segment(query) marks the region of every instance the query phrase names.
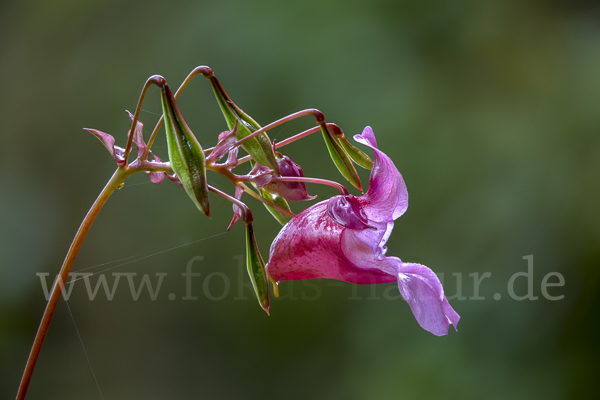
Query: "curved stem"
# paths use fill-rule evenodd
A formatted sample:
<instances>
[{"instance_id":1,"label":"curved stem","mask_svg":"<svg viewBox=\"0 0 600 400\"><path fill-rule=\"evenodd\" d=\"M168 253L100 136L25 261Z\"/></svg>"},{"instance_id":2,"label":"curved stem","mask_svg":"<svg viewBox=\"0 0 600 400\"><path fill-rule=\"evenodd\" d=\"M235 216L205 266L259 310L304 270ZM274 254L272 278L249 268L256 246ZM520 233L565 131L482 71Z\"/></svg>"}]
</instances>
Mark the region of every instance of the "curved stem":
<instances>
[{"instance_id":1,"label":"curved stem","mask_svg":"<svg viewBox=\"0 0 600 400\"><path fill-rule=\"evenodd\" d=\"M324 123L325 119L323 114L319 110L315 109L307 109L289 115L276 121L261 128L236 142L236 146L239 146L246 142L263 133L275 127L284 123L300 117L310 115L314 116L317 122L321 126L325 125Z\"/></svg>"},{"instance_id":2,"label":"curved stem","mask_svg":"<svg viewBox=\"0 0 600 400\"><path fill-rule=\"evenodd\" d=\"M181 93L196 75L201 74L207 78L213 75L212 69L207 66L199 66L190 72L186 78L182 83L174 95L174 98L176 101ZM147 144L146 149L142 157L142 160L146 160L149 155L150 149L164 121L164 117L161 116L150 137Z\"/></svg>"},{"instance_id":3,"label":"curved stem","mask_svg":"<svg viewBox=\"0 0 600 400\"><path fill-rule=\"evenodd\" d=\"M217 165L213 164L214 165L207 165L207 169L211 171L216 172L224 176L230 180L235 186L240 182L250 182L252 179L247 176L242 176L235 174L231 172L230 168Z\"/></svg>"},{"instance_id":4,"label":"curved stem","mask_svg":"<svg viewBox=\"0 0 600 400\"><path fill-rule=\"evenodd\" d=\"M51 290L50 296L34 341L21 381L16 399L20 400L24 399L43 343L49 328L50 323L59 301L63 288L80 249L89 230L96 217L110 196L123 180L137 171L124 168L118 168L106 185L90 209L81 224L70 247L57 278Z\"/></svg>"},{"instance_id":5,"label":"curved stem","mask_svg":"<svg viewBox=\"0 0 600 400\"><path fill-rule=\"evenodd\" d=\"M208 185L209 190L215 193L231 202L236 205L242 210L243 216L243 221L247 224L253 222L253 216L250 210L244 203L232 196L210 185Z\"/></svg>"},{"instance_id":6,"label":"curved stem","mask_svg":"<svg viewBox=\"0 0 600 400\"><path fill-rule=\"evenodd\" d=\"M282 142L276 142L274 146L276 150L277 149L298 140L303 138L309 135L320 131L322 127L318 126L317 126L300 133L281 141Z\"/></svg>"},{"instance_id":7,"label":"curved stem","mask_svg":"<svg viewBox=\"0 0 600 400\"><path fill-rule=\"evenodd\" d=\"M127 165L129 153L131 152L134 133L138 122L139 116L144 99L149 88L153 83L160 87L166 85L166 80L162 76L158 75L152 75L146 82L144 86L136 107L135 113L132 122L132 126L129 132L127 143L124 153L124 157L123 166Z\"/></svg>"},{"instance_id":8,"label":"curved stem","mask_svg":"<svg viewBox=\"0 0 600 400\"><path fill-rule=\"evenodd\" d=\"M275 142L274 147L276 149L280 148L296 141L321 130L321 126L317 126L309 129L305 131L293 136L286 139L280 142ZM238 160L238 165L246 162L251 160L251 156L248 155ZM327 123L327 126L334 125L334 124ZM205 151L212 150L208 149Z\"/></svg>"},{"instance_id":9,"label":"curved stem","mask_svg":"<svg viewBox=\"0 0 600 400\"><path fill-rule=\"evenodd\" d=\"M312 183L326 185L337 188L340 191L341 195L348 195L349 193L346 188L342 185L336 182L323 179L316 178L302 177L278 177L274 176L270 182L275 182L279 181L284 182L299 182Z\"/></svg>"}]
</instances>

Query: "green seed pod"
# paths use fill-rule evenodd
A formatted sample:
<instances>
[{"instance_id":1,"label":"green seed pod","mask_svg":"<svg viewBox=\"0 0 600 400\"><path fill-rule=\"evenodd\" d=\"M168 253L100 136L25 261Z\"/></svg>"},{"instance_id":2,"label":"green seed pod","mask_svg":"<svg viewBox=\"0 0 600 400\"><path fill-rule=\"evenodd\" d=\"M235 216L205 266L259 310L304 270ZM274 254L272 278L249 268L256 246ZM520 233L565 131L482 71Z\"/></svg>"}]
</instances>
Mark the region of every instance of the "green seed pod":
<instances>
[{"instance_id":1,"label":"green seed pod","mask_svg":"<svg viewBox=\"0 0 600 400\"><path fill-rule=\"evenodd\" d=\"M246 223L246 259L248 272L259 303L264 310L269 314L269 302L268 283L264 260L263 259L258 248L254 234L252 223Z\"/></svg>"},{"instance_id":2,"label":"green seed pod","mask_svg":"<svg viewBox=\"0 0 600 400\"><path fill-rule=\"evenodd\" d=\"M289 205L285 199L281 197L276 194L269 191L264 188L262 188L259 190L262 197L267 200L291 212ZM281 225L285 225L289 221L291 220L291 217L287 215L282 213L276 209L265 204L264 204L267 209L271 214Z\"/></svg>"},{"instance_id":3,"label":"green seed pod","mask_svg":"<svg viewBox=\"0 0 600 400\"><path fill-rule=\"evenodd\" d=\"M204 152L200 144L185 122L177 106L172 93L166 84L162 88L162 106L168 146L168 150L171 166L179 179L188 195L200 210L210 217L209 206L207 177Z\"/></svg>"},{"instance_id":4,"label":"green seed pod","mask_svg":"<svg viewBox=\"0 0 600 400\"><path fill-rule=\"evenodd\" d=\"M238 126L237 139L239 140L260 129L262 127L235 104L229 97L216 77L212 74L209 78L214 93L227 123L229 129L233 130L236 121L238 121ZM240 145L255 161L264 166L269 167L278 174L279 169L270 139L266 133L262 133L256 137Z\"/></svg>"},{"instance_id":5,"label":"green seed pod","mask_svg":"<svg viewBox=\"0 0 600 400\"><path fill-rule=\"evenodd\" d=\"M331 158L339 171L351 184L362 192L362 188L360 179L349 156L337 141L325 123L321 123L321 130Z\"/></svg>"},{"instance_id":6,"label":"green seed pod","mask_svg":"<svg viewBox=\"0 0 600 400\"><path fill-rule=\"evenodd\" d=\"M373 162L369 156L361 150L350 143L346 138L342 130L337 125L333 124L327 124L331 127L331 131L335 138L337 139L348 155L355 163L365 169L370 170L373 168Z\"/></svg>"},{"instance_id":7,"label":"green seed pod","mask_svg":"<svg viewBox=\"0 0 600 400\"><path fill-rule=\"evenodd\" d=\"M341 137L337 137L341 145L347 153L348 155L356 164L365 169L370 170L373 168L373 162L369 156L361 150L353 145L342 135Z\"/></svg>"}]
</instances>

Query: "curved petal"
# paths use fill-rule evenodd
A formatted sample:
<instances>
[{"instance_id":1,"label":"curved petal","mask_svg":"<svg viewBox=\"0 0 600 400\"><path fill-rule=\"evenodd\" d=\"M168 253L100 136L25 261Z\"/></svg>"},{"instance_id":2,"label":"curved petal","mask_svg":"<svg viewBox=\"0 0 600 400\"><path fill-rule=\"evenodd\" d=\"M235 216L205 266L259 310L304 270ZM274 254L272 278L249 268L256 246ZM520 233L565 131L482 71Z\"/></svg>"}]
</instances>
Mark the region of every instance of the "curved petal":
<instances>
[{"instance_id":1,"label":"curved petal","mask_svg":"<svg viewBox=\"0 0 600 400\"><path fill-rule=\"evenodd\" d=\"M238 165L238 158L237 158L239 150L239 146L229 151L228 155L227 160L224 165L224 166L233 168L234 167Z\"/></svg>"},{"instance_id":2,"label":"curved petal","mask_svg":"<svg viewBox=\"0 0 600 400\"><path fill-rule=\"evenodd\" d=\"M266 185L270 183L273 177L271 168L263 166L257 163L256 163L253 168L248 175L251 179L252 183L254 183L259 189Z\"/></svg>"},{"instance_id":3,"label":"curved petal","mask_svg":"<svg viewBox=\"0 0 600 400\"><path fill-rule=\"evenodd\" d=\"M388 233L388 223L382 222L370 221L368 222L377 229L369 229L361 230L347 229L343 231L341 242L342 250L347 259L361 269L377 269L382 270L393 278L387 281L392 282L396 280L396 271L394 267L389 267L383 264L376 266L372 263L379 259L384 259L383 254L385 253L384 246L391 233L391 228Z\"/></svg>"},{"instance_id":4,"label":"curved petal","mask_svg":"<svg viewBox=\"0 0 600 400\"><path fill-rule=\"evenodd\" d=\"M234 204L232 205L234 214L232 220L229 225L227 229L228 232L234 224L242 217L242 211L238 205ZM240 200L242 196L245 191L243 186L236 186L235 189L235 199Z\"/></svg>"},{"instance_id":5,"label":"curved petal","mask_svg":"<svg viewBox=\"0 0 600 400\"><path fill-rule=\"evenodd\" d=\"M401 175L389 157L377 148L377 143L372 128L367 126L361 135L354 136L355 141L372 148L374 152L374 164L369 181L369 189L365 194L359 198L369 219L380 221L394 220L400 217L406 210L408 206L408 195L405 183Z\"/></svg>"},{"instance_id":6,"label":"curved petal","mask_svg":"<svg viewBox=\"0 0 600 400\"><path fill-rule=\"evenodd\" d=\"M269 274L273 280L278 281L326 278L355 283L376 283L391 282L395 280L395 274L384 273L376 269L364 269L348 260L342 249L341 240L344 231L348 229L334 221L327 213L327 200L313 206L303 211L286 224L275 239L271 246L269 262L267 268Z\"/></svg>"},{"instance_id":7,"label":"curved petal","mask_svg":"<svg viewBox=\"0 0 600 400\"><path fill-rule=\"evenodd\" d=\"M397 268L399 291L410 307L420 326L426 330L438 336L448 335L449 324L451 324L456 328L459 321L460 317L449 304L446 298L441 284L438 278L433 271L424 265L412 263L402 263L398 258L389 258L387 259L397 264Z\"/></svg>"},{"instance_id":8,"label":"curved petal","mask_svg":"<svg viewBox=\"0 0 600 400\"><path fill-rule=\"evenodd\" d=\"M346 195L342 196L334 196L328 200L327 211L330 217L339 224L345 227L353 230L376 229L376 227L369 225L367 217L357 199L352 195Z\"/></svg>"},{"instance_id":9,"label":"curved petal","mask_svg":"<svg viewBox=\"0 0 600 400\"><path fill-rule=\"evenodd\" d=\"M379 281L383 282L391 282L397 279L400 293L409 305L420 326L438 336L447 335L449 324L456 326L460 318L447 301L441 283L433 271L427 267L420 264L404 263L397 257L385 257L385 244L393 227L393 222L386 224L380 223L377 232L370 230L357 230L345 229L342 235L342 250L345 256L354 264L362 270L369 270L387 274L391 279ZM369 283L379 283L374 280Z\"/></svg>"},{"instance_id":10,"label":"curved petal","mask_svg":"<svg viewBox=\"0 0 600 400\"><path fill-rule=\"evenodd\" d=\"M218 142L210 154L206 158L207 161L217 162L226 154L232 149L236 142L236 137L237 129L235 128L231 131L227 131L221 132L218 136Z\"/></svg>"}]
</instances>

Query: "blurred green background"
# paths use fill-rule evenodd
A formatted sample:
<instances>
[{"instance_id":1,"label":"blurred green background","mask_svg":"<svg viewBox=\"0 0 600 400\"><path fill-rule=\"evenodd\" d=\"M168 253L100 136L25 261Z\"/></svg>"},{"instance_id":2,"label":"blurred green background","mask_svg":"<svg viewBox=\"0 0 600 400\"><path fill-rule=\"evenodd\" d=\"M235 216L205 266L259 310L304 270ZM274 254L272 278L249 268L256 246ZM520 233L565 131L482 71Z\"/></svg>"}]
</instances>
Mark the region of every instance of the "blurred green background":
<instances>
[{"instance_id":1,"label":"blurred green background","mask_svg":"<svg viewBox=\"0 0 600 400\"><path fill-rule=\"evenodd\" d=\"M600 255L600 9L596 2L576 1L213 1L125 2L110 0L4 1L0 6L1 140L0 169L0 398L13 399L45 302L37 272L57 273L77 227L115 167L105 150L83 127L95 128L115 135L122 146L130 121L124 110L134 110L143 83L151 74L162 74L175 88L196 65L210 65L234 100L262 125L301 109L316 107L351 136L371 124L381 147L392 158L406 180L412 204L396 225L387 253L425 264L444 276L447 296L457 294L456 276L461 276L463 299L450 300L462 318L458 331L440 339L419 328L405 301L396 299L395 284L370 287L321 281L281 284L282 298L273 300L268 318L253 297L237 258L244 253L242 224L223 235L231 216L230 204L212 197L212 221L199 213L180 188L170 182L152 186L146 176L135 176L111 198L87 238L74 271L128 257L137 258L172 250L103 272L113 283L112 272L146 274L167 273L155 301L145 292L134 302L123 276L112 302L102 294L90 302L83 282L76 282L69 302L74 319L61 301L30 386L29 399L263 399L531 399L598 398L598 290ZM181 111L204 146L214 146L217 134L226 128L207 82L198 77L179 99ZM308 174L341 181L318 134L284 149ZM514 273L527 271L526 255L534 255L533 293L539 299L518 301L508 296L507 283ZM250 200L263 257L280 227L257 202ZM148 135L160 113L160 93L151 91L141 115ZM539 286L549 272L561 272L566 285L548 289L559 301L545 300ZM309 118L277 128L270 135L280 140L314 125ZM184 301L186 264L199 255L204 259L194 262L193 301ZM471 274L485 274L477 301ZM308 190L324 199L336 191L312 186ZM528 290L525 277L516 279L515 290L521 296ZM102 394L96 386L73 322L77 327ZM226 181L211 174L211 183L232 193ZM162 133L154 152L167 158ZM119 265L114 262L88 270L100 272ZM309 204L293 204L296 211Z\"/></svg>"}]
</instances>

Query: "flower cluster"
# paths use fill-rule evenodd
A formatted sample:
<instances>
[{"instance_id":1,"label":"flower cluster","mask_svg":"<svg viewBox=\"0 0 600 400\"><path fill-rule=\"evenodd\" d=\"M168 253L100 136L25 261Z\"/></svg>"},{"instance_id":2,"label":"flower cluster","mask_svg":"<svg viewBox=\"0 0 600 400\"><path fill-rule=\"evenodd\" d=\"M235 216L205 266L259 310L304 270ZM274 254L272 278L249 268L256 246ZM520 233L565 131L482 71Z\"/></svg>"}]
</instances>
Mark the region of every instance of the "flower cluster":
<instances>
[{"instance_id":1,"label":"flower cluster","mask_svg":"<svg viewBox=\"0 0 600 400\"><path fill-rule=\"evenodd\" d=\"M159 184L167 177L181 185L199 210L210 217L208 192L212 191L232 202L234 215L228 229L241 219L246 226L247 262L249 274L259 302L265 311L269 313L268 279L276 284L281 281L326 278L361 284L397 282L400 291L421 326L436 335L446 335L450 324L456 326L460 318L447 301L440 281L430 269L423 265L404 262L396 257L386 257L386 243L392 232L395 220L407 210L408 194L403 178L389 157L378 148L372 129L368 127L353 139L374 151L374 160L349 142L338 125L326 123L322 113L314 109L304 110L262 127L231 100L209 67L198 67L188 77L178 92L174 95L162 77L154 76L149 79L142 94L142 100L149 85L154 84L160 87L170 162L164 163L153 154L154 161L147 161L160 121L148 142L144 142L142 126L138 119L141 101L134 115L130 114L132 124L126 148L117 147L112 136L96 130L90 130L106 147L125 176L134 172L143 171L149 174L152 182ZM209 80L229 129L219 134L217 146L205 150L187 125L176 103L177 94L195 74L201 74ZM276 149L320 130L332 161L343 177L362 192L362 185L354 165L371 170L368 192L358 198L352 195L339 183L304 176L301 166ZM261 201L283 228L271 245L268 263L264 262L254 236L253 217L249 208L241 199L245 193ZM276 144L270 140L266 132L273 127L302 116L313 116L318 126ZM341 194L314 205L295 216L287 201L307 201L316 198L308 194L306 183L325 184L337 187ZM232 196L209 185L207 171L221 173L233 183L236 192ZM133 142L138 147L138 158L128 165L128 158ZM233 172L248 160L251 165L244 174ZM244 157L238 158L240 148L248 154Z\"/></svg>"},{"instance_id":2,"label":"flower cluster","mask_svg":"<svg viewBox=\"0 0 600 400\"><path fill-rule=\"evenodd\" d=\"M38 356L63 289L88 230L110 195L124 184L125 179L137 173L147 173L154 184L161 184L166 178L179 184L200 211L210 217L209 191L233 203L234 216L229 227L241 219L245 225L246 259L248 273L260 306L269 314L269 279L274 283L273 290L277 296L279 281L325 278L361 284L371 284L397 281L400 293L408 303L419 324L425 329L438 336L448 334L449 324L456 326L460 318L448 303L439 280L429 268L419 264L404 262L396 257L387 257L385 245L392 232L394 221L407 210L408 194L402 177L389 157L378 149L373 131L368 127L354 139L373 150L374 160L347 140L342 130L336 124L326 123L324 115L314 108L300 111L262 127L231 100L209 66L199 66L191 72L176 92L172 93L164 77L154 74L145 83L134 114L128 114L132 120L125 147L118 147L112 135L93 129L85 129L101 141L117 165L117 169L95 201L76 234L52 290L29 356L17 397L24 399ZM185 121L176 103L177 98L193 77L201 74L209 81L228 127L227 131L222 132L215 147L204 149ZM371 170L368 191L361 197L352 196L340 183L305 176L301 167L276 149L320 131L331 159L342 176L353 186L362 192L362 184L354 165ZM272 244L268 264L262 259L254 232L252 211L241 199L245 193L262 203L283 228ZM160 87L163 114L146 143L142 123L138 120L146 94L152 85ZM317 126L295 135L276 144L270 140L266 131L303 115L314 117ZM288 202L314 200L307 192L306 183L329 185L338 188L341 194L312 206L297 215L291 211ZM165 127L169 161L164 162L154 155L151 148L163 123ZM210 185L208 171L223 175L233 184L235 193L231 195ZM251 165L244 173L233 172L247 161ZM131 161L131 153L134 143L137 148L137 157ZM240 148L248 155L239 159Z\"/></svg>"}]
</instances>

